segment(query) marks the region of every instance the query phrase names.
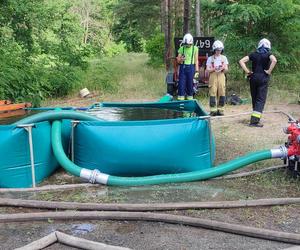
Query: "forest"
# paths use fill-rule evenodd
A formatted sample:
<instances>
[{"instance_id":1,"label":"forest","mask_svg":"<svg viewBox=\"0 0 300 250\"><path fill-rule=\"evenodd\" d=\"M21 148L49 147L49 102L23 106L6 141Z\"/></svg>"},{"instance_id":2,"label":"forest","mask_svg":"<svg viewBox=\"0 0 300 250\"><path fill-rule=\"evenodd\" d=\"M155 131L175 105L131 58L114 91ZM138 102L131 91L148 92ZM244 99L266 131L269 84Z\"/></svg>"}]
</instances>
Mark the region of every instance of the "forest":
<instances>
[{"instance_id":1,"label":"forest","mask_svg":"<svg viewBox=\"0 0 300 250\"><path fill-rule=\"evenodd\" d=\"M163 69L170 63L169 58L175 54L173 37L182 37L187 31L196 36L212 36L225 43L225 53L228 57L230 62L229 80L235 81L243 78L242 72L238 67L237 63L240 58L254 50L259 40L264 37L272 41L272 51L279 61L272 82L279 88L292 91L299 91L300 85L299 81L300 51L299 37L300 31L300 0L140 0L3 0L0 4L0 65L0 99L9 99L16 102L21 101L29 101L38 107L46 98L55 98L65 96L79 89L87 75L91 75L91 67L96 61L98 70L95 74L100 75L101 81L95 84L95 89L114 91L110 86L110 81L118 74L117 70L102 63L106 59L132 53L148 53L148 63L151 67Z\"/></svg>"}]
</instances>

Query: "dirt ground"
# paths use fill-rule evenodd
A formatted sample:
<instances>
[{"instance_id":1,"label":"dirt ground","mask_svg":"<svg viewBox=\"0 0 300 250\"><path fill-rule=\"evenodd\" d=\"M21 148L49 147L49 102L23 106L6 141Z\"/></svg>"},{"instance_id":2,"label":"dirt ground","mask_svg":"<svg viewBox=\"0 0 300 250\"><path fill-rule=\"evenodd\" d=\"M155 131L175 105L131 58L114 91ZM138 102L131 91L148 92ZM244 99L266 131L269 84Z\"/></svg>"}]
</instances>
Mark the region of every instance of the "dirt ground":
<instances>
[{"instance_id":1,"label":"dirt ground","mask_svg":"<svg viewBox=\"0 0 300 250\"><path fill-rule=\"evenodd\" d=\"M282 249L293 246L289 244L241 236L193 227L150 222L106 221L50 221L46 222L22 223L0 223L0 249L12 249L22 246L47 235L56 230L75 236L108 244L121 246L136 249L170 249L174 250L193 249ZM207 201L215 201L285 197L300 197L300 181L291 178L284 169L272 172L241 178L226 180L213 180L198 182L136 187L115 187L99 186L88 188L81 188L70 190L30 192L16 193L0 193L0 197L60 201L132 203ZM215 165L252 151L273 148L283 144L288 137L282 132L282 128L288 125L286 116L279 113L266 113L263 117L264 128L251 128L247 126L249 115L241 115L233 117L212 120L212 126L216 141L216 158ZM209 209L178 211L168 212L170 213L197 217L273 230L296 233L300 233L300 205L290 205L259 208L231 209ZM58 170L55 174L45 181L42 185L53 184L78 183L79 179L69 175L62 170ZM296 118L300 118L300 105L295 104L267 105L266 111L277 111L281 110L290 114ZM269 160L255 164L239 171L244 171L282 164L282 160ZM238 114L250 111L250 104L238 106L227 106L226 115ZM63 106L86 106L97 100L92 97L88 100L75 100ZM0 207L0 213L11 213L37 211L33 209L27 209ZM75 249L57 243L45 249Z\"/></svg>"}]
</instances>

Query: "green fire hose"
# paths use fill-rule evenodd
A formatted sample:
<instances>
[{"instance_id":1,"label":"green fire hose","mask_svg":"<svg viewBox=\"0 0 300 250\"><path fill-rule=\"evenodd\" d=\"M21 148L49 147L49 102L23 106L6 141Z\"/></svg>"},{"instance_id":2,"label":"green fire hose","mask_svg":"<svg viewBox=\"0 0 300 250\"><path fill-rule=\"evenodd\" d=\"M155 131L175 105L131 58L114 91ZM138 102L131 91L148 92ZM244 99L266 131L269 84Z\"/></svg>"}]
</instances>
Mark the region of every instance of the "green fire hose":
<instances>
[{"instance_id":1,"label":"green fire hose","mask_svg":"<svg viewBox=\"0 0 300 250\"><path fill-rule=\"evenodd\" d=\"M253 163L264 160L274 158L280 158L285 157L286 153L283 147L278 149L265 150L254 152L219 165L215 167L203 170L184 173L156 175L143 177L121 177L108 175L104 173L99 172L99 170L91 170L79 167L69 160L64 151L61 138L61 121L54 121L52 125L52 147L56 158L60 164L65 170L74 175L87 180L92 183L97 183L109 185L126 186L152 185L156 184L184 182L205 180L223 175L227 173L246 166Z\"/></svg>"},{"instance_id":2,"label":"green fire hose","mask_svg":"<svg viewBox=\"0 0 300 250\"><path fill-rule=\"evenodd\" d=\"M72 111L64 110L60 110L60 112L54 111L50 111L36 114L25 118L18 121L14 123L14 125L18 125L35 123L43 121L51 121L65 119L79 120L92 121L97 121L102 120L94 116L86 114L87 113Z\"/></svg>"}]
</instances>

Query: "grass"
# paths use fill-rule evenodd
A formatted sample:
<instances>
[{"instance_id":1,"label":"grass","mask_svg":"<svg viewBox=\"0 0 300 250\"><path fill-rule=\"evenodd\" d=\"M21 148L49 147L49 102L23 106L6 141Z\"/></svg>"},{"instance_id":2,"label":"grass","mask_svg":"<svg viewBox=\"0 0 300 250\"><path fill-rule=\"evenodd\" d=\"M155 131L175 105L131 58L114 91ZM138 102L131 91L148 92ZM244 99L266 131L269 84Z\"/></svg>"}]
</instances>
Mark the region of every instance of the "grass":
<instances>
[{"instance_id":1,"label":"grass","mask_svg":"<svg viewBox=\"0 0 300 250\"><path fill-rule=\"evenodd\" d=\"M89 68L81 77L82 81L70 92L68 99L73 98L78 95L79 90L86 87L97 96L97 101L143 101L156 100L166 93L166 85L165 83L166 71L163 67L159 68L154 68L148 64L148 55L144 53L124 53L117 56L109 58L95 58L90 60ZM267 103L298 103L300 86L300 73L280 73L275 71L271 79ZM227 94L235 93L251 102L249 87L249 82L244 79L241 69L236 65L232 65L228 74L227 87ZM197 97L203 105L208 106L208 89L201 89ZM56 100L46 100L43 105L52 104Z\"/></svg>"},{"instance_id":2,"label":"grass","mask_svg":"<svg viewBox=\"0 0 300 250\"><path fill-rule=\"evenodd\" d=\"M111 101L122 100L133 100L156 99L165 94L166 87L164 81L165 75L165 71L163 68L155 69L148 65L147 64L148 58L147 54L141 53L125 53L112 58L95 59L90 62L90 67L83 77L83 81L77 88L75 92L78 93L79 89L86 87L90 90L97 92L101 100Z\"/></svg>"},{"instance_id":3,"label":"grass","mask_svg":"<svg viewBox=\"0 0 300 250\"><path fill-rule=\"evenodd\" d=\"M293 104L298 103L300 96L300 72L293 72L289 73L279 72L275 68L270 80L269 84L268 95L268 102L273 103L286 103ZM251 98L249 88L249 81L243 79L242 71L238 66L232 65L228 74L227 89L228 93L232 92L236 93L240 95L244 98Z\"/></svg>"},{"instance_id":4,"label":"grass","mask_svg":"<svg viewBox=\"0 0 300 250\"><path fill-rule=\"evenodd\" d=\"M85 73L81 76L82 82L75 87L66 98L48 99L43 102L41 106L89 106L95 102L112 101L128 102L149 101L153 101L158 99L166 93L166 88L165 79L166 73L164 68L153 68L147 64L148 60L147 54L141 53L126 53L110 58L96 58L90 61L89 67ZM78 97L79 91L84 88L88 88L92 94L92 98L82 98Z\"/></svg>"}]
</instances>

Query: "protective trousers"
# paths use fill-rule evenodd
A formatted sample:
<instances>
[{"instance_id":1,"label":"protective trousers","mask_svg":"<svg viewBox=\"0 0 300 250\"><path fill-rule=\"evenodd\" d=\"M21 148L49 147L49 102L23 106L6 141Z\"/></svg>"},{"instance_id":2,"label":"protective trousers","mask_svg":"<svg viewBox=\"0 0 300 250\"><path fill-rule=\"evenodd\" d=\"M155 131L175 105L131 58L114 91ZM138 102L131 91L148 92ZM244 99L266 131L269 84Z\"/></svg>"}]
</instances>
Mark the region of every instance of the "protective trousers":
<instances>
[{"instance_id":1,"label":"protective trousers","mask_svg":"<svg viewBox=\"0 0 300 250\"><path fill-rule=\"evenodd\" d=\"M184 100L185 96L187 96L187 99L193 99L193 80L195 72L195 65L191 64L192 65L188 65L182 64L181 66L180 64L179 75L178 94L178 100Z\"/></svg>"},{"instance_id":2,"label":"protective trousers","mask_svg":"<svg viewBox=\"0 0 300 250\"><path fill-rule=\"evenodd\" d=\"M222 114L224 113L225 99L225 90L226 92L225 85L225 80L226 82L225 74L222 72L211 72L209 78L209 84L210 104L209 102L211 114L212 113L218 113Z\"/></svg>"},{"instance_id":3,"label":"protective trousers","mask_svg":"<svg viewBox=\"0 0 300 250\"><path fill-rule=\"evenodd\" d=\"M251 117L250 123L252 124L256 124L260 121L265 104L267 96L268 88L268 83L269 77L264 73L256 73L251 76L250 81L250 89L252 100L252 105L253 111Z\"/></svg>"}]
</instances>

